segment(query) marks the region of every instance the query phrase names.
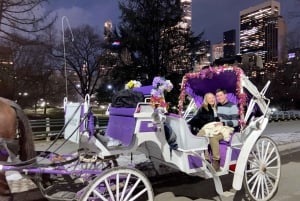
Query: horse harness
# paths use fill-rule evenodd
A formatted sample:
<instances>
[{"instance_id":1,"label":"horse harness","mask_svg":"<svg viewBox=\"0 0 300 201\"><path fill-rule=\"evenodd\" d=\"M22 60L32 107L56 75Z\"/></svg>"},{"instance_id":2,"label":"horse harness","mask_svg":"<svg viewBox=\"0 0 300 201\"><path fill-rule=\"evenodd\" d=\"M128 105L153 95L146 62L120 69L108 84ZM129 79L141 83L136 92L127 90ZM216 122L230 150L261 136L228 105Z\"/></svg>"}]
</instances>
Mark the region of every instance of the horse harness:
<instances>
[{"instance_id":1,"label":"horse harness","mask_svg":"<svg viewBox=\"0 0 300 201\"><path fill-rule=\"evenodd\" d=\"M0 136L0 157L6 158L8 157L11 162L18 161L17 156L19 152L19 144L18 139L13 139L1 138Z\"/></svg>"}]
</instances>

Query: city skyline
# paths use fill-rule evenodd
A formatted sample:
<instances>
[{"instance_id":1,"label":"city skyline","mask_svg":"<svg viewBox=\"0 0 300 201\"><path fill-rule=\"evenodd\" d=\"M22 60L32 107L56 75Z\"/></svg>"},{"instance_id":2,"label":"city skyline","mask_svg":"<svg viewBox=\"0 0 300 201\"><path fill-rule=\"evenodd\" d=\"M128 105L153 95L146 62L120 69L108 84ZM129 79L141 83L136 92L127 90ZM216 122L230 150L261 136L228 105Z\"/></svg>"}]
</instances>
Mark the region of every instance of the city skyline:
<instances>
[{"instance_id":1,"label":"city skyline","mask_svg":"<svg viewBox=\"0 0 300 201\"><path fill-rule=\"evenodd\" d=\"M221 42L223 39L223 32L233 29L239 30L239 12L244 9L255 5L264 2L263 0L255 0L237 3L237 0L229 0L225 2L215 2L218 0L212 0L198 1L194 0L192 3L192 30L196 35L204 31L204 39L212 41L212 44ZM50 1L50 9L57 13L59 19L65 16L69 19L71 26L74 27L84 24L88 24L97 28L103 33L103 25L106 20L111 20L114 26L118 24L119 21L120 11L118 7L118 0L112 0L108 1L104 0L91 0L87 1L79 0L69 0L65 1ZM300 20L292 20L288 17L291 12L297 12L297 5L300 11L300 3L297 4L295 0L287 1L279 0L281 7L281 14L286 20L289 31L295 28L297 24ZM57 28L61 28L61 21L57 20ZM229 9L232 12L228 12Z\"/></svg>"}]
</instances>

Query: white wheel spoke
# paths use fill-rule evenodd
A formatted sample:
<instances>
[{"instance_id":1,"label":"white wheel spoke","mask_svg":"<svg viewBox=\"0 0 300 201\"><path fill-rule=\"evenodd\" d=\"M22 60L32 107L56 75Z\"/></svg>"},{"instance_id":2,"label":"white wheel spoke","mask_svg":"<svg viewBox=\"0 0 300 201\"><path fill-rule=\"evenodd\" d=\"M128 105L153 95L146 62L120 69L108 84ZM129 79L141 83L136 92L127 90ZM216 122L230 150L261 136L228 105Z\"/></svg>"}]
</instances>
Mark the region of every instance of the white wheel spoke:
<instances>
[{"instance_id":1,"label":"white wheel spoke","mask_svg":"<svg viewBox=\"0 0 300 201\"><path fill-rule=\"evenodd\" d=\"M110 197L112 201L115 201L114 196L111 190L110 184L108 182L106 178L105 181L104 180L106 187L107 191L108 190Z\"/></svg>"},{"instance_id":2,"label":"white wheel spoke","mask_svg":"<svg viewBox=\"0 0 300 201\"><path fill-rule=\"evenodd\" d=\"M270 158L273 154L275 150L275 147L273 147L273 148L269 154L268 155L268 156L265 161L267 162L267 160L268 162Z\"/></svg>"},{"instance_id":3,"label":"white wheel spoke","mask_svg":"<svg viewBox=\"0 0 300 201\"><path fill-rule=\"evenodd\" d=\"M266 170L273 169L279 169L281 167L279 166L271 166L266 168L268 169Z\"/></svg>"},{"instance_id":4,"label":"white wheel spoke","mask_svg":"<svg viewBox=\"0 0 300 201\"><path fill-rule=\"evenodd\" d=\"M140 180L139 178L131 188L129 192L124 199L124 201L127 201L128 199L136 188L140 182Z\"/></svg>"},{"instance_id":5,"label":"white wheel spoke","mask_svg":"<svg viewBox=\"0 0 300 201\"><path fill-rule=\"evenodd\" d=\"M252 162L256 164L257 168L259 165L258 164L260 160L259 159L257 156L257 154L253 151L251 152L254 157L254 160Z\"/></svg>"},{"instance_id":6,"label":"white wheel spoke","mask_svg":"<svg viewBox=\"0 0 300 201\"><path fill-rule=\"evenodd\" d=\"M256 168L251 168L251 169L244 171L247 173L253 173L258 171L260 169Z\"/></svg>"},{"instance_id":7,"label":"white wheel spoke","mask_svg":"<svg viewBox=\"0 0 300 201\"><path fill-rule=\"evenodd\" d=\"M268 195L266 195L267 197L270 193L269 189L265 175L263 178L263 182L265 186L266 190L266 194Z\"/></svg>"},{"instance_id":8,"label":"white wheel spoke","mask_svg":"<svg viewBox=\"0 0 300 201\"><path fill-rule=\"evenodd\" d=\"M258 161L261 161L261 157L260 152L259 144L256 144L256 148L258 159Z\"/></svg>"},{"instance_id":9,"label":"white wheel spoke","mask_svg":"<svg viewBox=\"0 0 300 201\"><path fill-rule=\"evenodd\" d=\"M116 177L116 201L119 201L119 197L120 187L119 174L117 174Z\"/></svg>"},{"instance_id":10,"label":"white wheel spoke","mask_svg":"<svg viewBox=\"0 0 300 201\"><path fill-rule=\"evenodd\" d=\"M266 174L273 178L275 181L277 178L277 176L272 173L273 172L267 171L266 170Z\"/></svg>"},{"instance_id":11,"label":"white wheel spoke","mask_svg":"<svg viewBox=\"0 0 300 201\"><path fill-rule=\"evenodd\" d=\"M257 183L256 194L256 198L259 198L260 191L261 189L261 175L259 174L257 178Z\"/></svg>"},{"instance_id":12,"label":"white wheel spoke","mask_svg":"<svg viewBox=\"0 0 300 201\"><path fill-rule=\"evenodd\" d=\"M257 177L259 173L260 172L256 172L256 173L252 175L252 176L247 182L249 185L253 180L253 179L257 178Z\"/></svg>"},{"instance_id":13,"label":"white wheel spoke","mask_svg":"<svg viewBox=\"0 0 300 201\"><path fill-rule=\"evenodd\" d=\"M274 182L272 181L271 180L268 175L265 175L265 177L267 181L272 187L273 189L274 185Z\"/></svg>"},{"instance_id":14,"label":"white wheel spoke","mask_svg":"<svg viewBox=\"0 0 300 201\"><path fill-rule=\"evenodd\" d=\"M95 195L98 195L96 196L102 199L100 200L106 201L110 201L104 197L95 189L92 191Z\"/></svg>"},{"instance_id":15,"label":"white wheel spoke","mask_svg":"<svg viewBox=\"0 0 300 201\"><path fill-rule=\"evenodd\" d=\"M145 192L146 192L147 189L145 188L142 190L128 201L133 201L137 199L139 197Z\"/></svg>"},{"instance_id":16,"label":"white wheel spoke","mask_svg":"<svg viewBox=\"0 0 300 201\"><path fill-rule=\"evenodd\" d=\"M122 192L121 196L120 201L125 201L123 200L125 195L128 184L131 176L131 174L128 174L126 180L125 185Z\"/></svg>"},{"instance_id":17,"label":"white wheel spoke","mask_svg":"<svg viewBox=\"0 0 300 201\"><path fill-rule=\"evenodd\" d=\"M265 147L264 146L264 142L266 141L262 140L261 145L260 156L261 154L261 161L265 160L264 159L264 155L265 151L264 149Z\"/></svg>"},{"instance_id":18,"label":"white wheel spoke","mask_svg":"<svg viewBox=\"0 0 300 201\"><path fill-rule=\"evenodd\" d=\"M254 183L251 185L253 185L250 191L251 191L252 195L253 193L253 192L256 186L257 186L258 178L258 173L256 177L254 177L255 179Z\"/></svg>"},{"instance_id":19,"label":"white wheel spoke","mask_svg":"<svg viewBox=\"0 0 300 201\"><path fill-rule=\"evenodd\" d=\"M263 158L266 162L266 160L268 154L269 148L271 143L269 142L268 141L267 146L265 152L265 154Z\"/></svg>"},{"instance_id":20,"label":"white wheel spoke","mask_svg":"<svg viewBox=\"0 0 300 201\"><path fill-rule=\"evenodd\" d=\"M264 199L265 195L265 191L264 187L265 187L264 181L264 177L261 175L260 174L260 179L261 193L261 198Z\"/></svg>"},{"instance_id":21,"label":"white wheel spoke","mask_svg":"<svg viewBox=\"0 0 300 201\"><path fill-rule=\"evenodd\" d=\"M266 166L268 166L274 161L278 159L278 156L275 157L271 160L267 162Z\"/></svg>"}]
</instances>

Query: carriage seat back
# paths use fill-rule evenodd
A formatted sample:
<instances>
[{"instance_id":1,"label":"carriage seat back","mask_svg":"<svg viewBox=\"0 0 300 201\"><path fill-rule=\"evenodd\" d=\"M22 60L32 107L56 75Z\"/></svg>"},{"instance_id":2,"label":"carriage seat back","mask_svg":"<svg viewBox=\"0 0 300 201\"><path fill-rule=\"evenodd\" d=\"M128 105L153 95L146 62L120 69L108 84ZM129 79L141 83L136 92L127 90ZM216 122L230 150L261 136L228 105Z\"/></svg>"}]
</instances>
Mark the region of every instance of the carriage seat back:
<instances>
[{"instance_id":1,"label":"carriage seat back","mask_svg":"<svg viewBox=\"0 0 300 201\"><path fill-rule=\"evenodd\" d=\"M168 115L167 118L167 122L170 127L171 127L172 131L176 136L176 142L179 148L186 150L194 150L207 149L208 142L207 138L203 137L194 136L191 132L189 127L186 121L181 117L173 115Z\"/></svg>"},{"instance_id":2,"label":"carriage seat back","mask_svg":"<svg viewBox=\"0 0 300 201\"><path fill-rule=\"evenodd\" d=\"M109 119L107 128L106 132L106 136L119 140L122 144L123 146L127 146L131 144L133 138L136 121L133 115L135 111L136 108L120 108L110 107L109 112Z\"/></svg>"}]
</instances>

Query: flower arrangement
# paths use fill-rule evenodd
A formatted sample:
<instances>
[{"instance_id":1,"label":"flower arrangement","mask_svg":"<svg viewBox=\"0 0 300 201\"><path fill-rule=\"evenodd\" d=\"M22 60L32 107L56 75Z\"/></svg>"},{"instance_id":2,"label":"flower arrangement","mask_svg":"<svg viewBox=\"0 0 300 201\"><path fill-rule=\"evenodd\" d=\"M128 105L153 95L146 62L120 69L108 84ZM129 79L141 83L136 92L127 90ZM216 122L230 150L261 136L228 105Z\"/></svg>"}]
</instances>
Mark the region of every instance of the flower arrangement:
<instances>
[{"instance_id":1,"label":"flower arrangement","mask_svg":"<svg viewBox=\"0 0 300 201\"><path fill-rule=\"evenodd\" d=\"M125 85L125 89L130 89L134 88L141 87L141 83L138 81L134 80L131 80Z\"/></svg>"},{"instance_id":2,"label":"flower arrangement","mask_svg":"<svg viewBox=\"0 0 300 201\"><path fill-rule=\"evenodd\" d=\"M165 78L158 76L156 77L154 77L152 84L153 88L151 91L151 96L150 101L154 107L161 107L168 108L168 104L166 102L164 98L164 91L169 92L173 89L173 85L170 80L165 80Z\"/></svg>"}]
</instances>

